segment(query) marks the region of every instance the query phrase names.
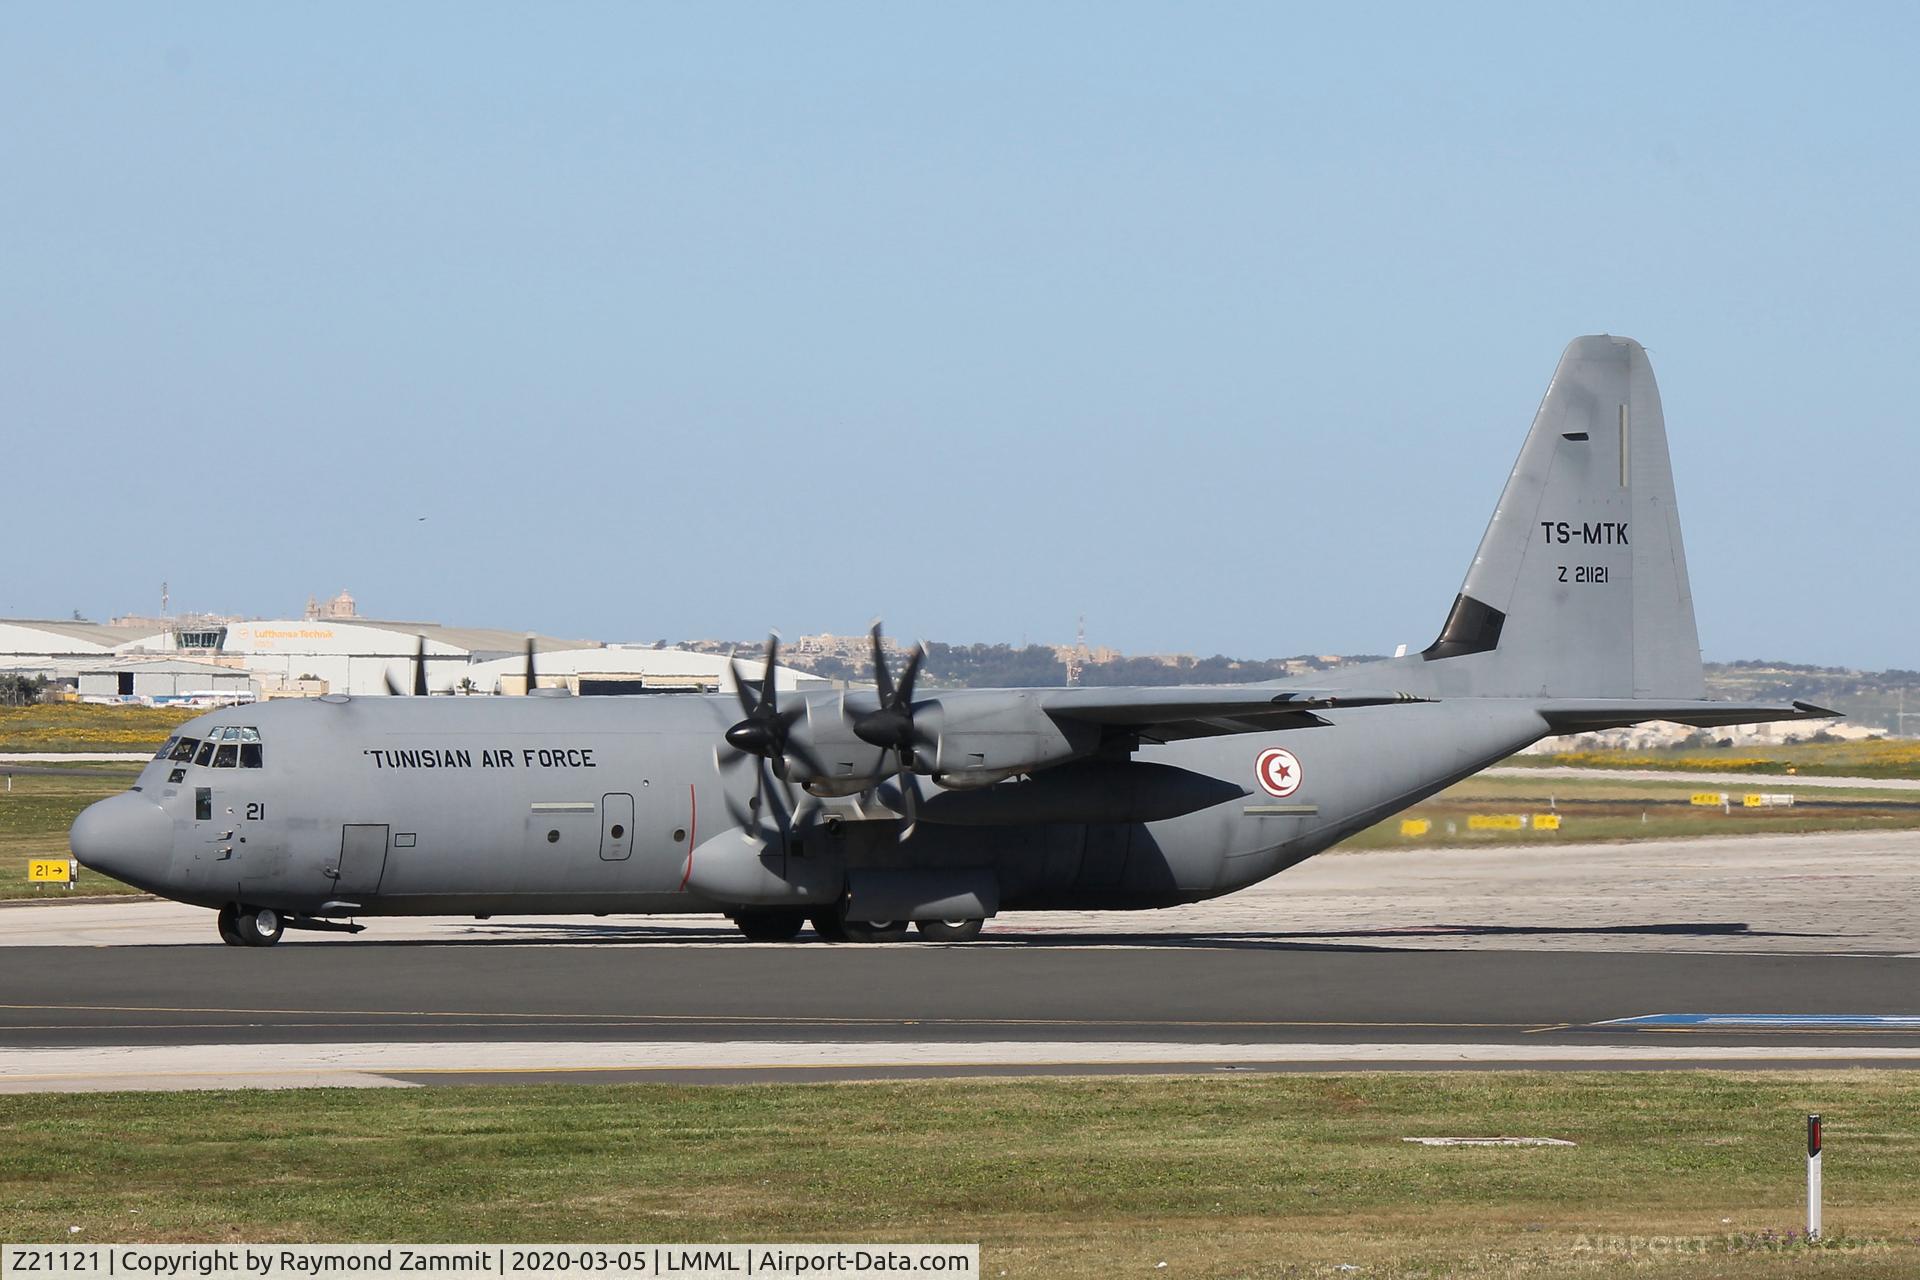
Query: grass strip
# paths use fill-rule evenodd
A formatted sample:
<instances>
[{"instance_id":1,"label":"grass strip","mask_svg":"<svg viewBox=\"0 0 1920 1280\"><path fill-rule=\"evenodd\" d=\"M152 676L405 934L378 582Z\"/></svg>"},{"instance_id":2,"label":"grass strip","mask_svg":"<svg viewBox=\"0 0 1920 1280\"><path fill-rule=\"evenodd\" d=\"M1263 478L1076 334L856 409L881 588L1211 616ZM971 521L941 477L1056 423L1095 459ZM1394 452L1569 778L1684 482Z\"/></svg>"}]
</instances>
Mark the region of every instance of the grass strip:
<instances>
[{"instance_id":1,"label":"grass strip","mask_svg":"<svg viewBox=\"0 0 1920 1280\"><path fill-rule=\"evenodd\" d=\"M719 1086L613 1085L0 1097L0 1237L8 1241L344 1240L349 1241L982 1241L988 1275L1287 1276L1329 1274L1344 1263L1368 1275L1526 1274L1915 1275L1920 1265L1920 1075L1896 1072L1700 1072L1396 1073ZM1803 1114L1826 1116L1827 1248L1787 1244L1802 1220ZM1405 1136L1519 1135L1571 1138L1572 1148L1427 1148Z\"/></svg>"}]
</instances>

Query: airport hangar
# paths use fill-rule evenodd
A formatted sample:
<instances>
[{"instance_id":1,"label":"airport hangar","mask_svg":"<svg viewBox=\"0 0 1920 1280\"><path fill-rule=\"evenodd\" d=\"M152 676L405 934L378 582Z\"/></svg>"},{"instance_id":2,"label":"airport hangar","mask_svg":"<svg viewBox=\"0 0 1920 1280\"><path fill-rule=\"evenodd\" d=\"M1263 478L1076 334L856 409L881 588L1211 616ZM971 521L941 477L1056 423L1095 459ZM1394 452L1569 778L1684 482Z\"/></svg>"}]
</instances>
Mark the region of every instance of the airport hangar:
<instances>
[{"instance_id":1,"label":"airport hangar","mask_svg":"<svg viewBox=\"0 0 1920 1280\"><path fill-rule=\"evenodd\" d=\"M413 687L413 666L419 653L430 694L524 694L525 632L358 618L258 620L131 627L60 621L0 620L0 672L36 675L71 686L82 699L147 701L200 694L264 697L388 694L388 683L403 690ZM726 656L650 645L606 644L533 635L537 686L590 696L732 689L733 682ZM776 675L780 691L827 686L828 681L784 667ZM758 658L742 658L742 670L753 677L761 671Z\"/></svg>"}]
</instances>

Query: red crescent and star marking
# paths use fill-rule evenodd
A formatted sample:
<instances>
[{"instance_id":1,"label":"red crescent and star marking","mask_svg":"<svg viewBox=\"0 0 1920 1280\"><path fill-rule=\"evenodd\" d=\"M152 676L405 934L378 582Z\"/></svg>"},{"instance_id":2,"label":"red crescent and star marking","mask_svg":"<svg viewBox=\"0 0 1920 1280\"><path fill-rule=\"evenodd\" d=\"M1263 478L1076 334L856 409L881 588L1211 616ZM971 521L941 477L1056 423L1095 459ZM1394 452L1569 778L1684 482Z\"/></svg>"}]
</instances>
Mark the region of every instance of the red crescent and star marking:
<instances>
[{"instance_id":1,"label":"red crescent and star marking","mask_svg":"<svg viewBox=\"0 0 1920 1280\"><path fill-rule=\"evenodd\" d=\"M1298 760L1289 750L1275 747L1264 750L1257 757L1255 771L1260 787L1275 798L1284 798L1296 792L1302 782L1302 771Z\"/></svg>"}]
</instances>

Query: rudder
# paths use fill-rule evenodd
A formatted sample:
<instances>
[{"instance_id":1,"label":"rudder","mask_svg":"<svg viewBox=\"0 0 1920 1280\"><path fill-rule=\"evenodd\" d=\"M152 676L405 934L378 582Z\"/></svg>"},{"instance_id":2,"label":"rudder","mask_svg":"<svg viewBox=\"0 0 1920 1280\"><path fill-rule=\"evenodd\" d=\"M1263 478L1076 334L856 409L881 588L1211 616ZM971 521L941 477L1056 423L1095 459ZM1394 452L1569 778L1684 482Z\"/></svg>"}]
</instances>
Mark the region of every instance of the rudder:
<instances>
[{"instance_id":1,"label":"rudder","mask_svg":"<svg viewBox=\"0 0 1920 1280\"><path fill-rule=\"evenodd\" d=\"M1659 394L1644 347L1631 339L1601 335L1577 338L1565 350L1442 633L1422 654L1405 660L1403 669L1442 696L1700 698L1705 688Z\"/></svg>"}]
</instances>

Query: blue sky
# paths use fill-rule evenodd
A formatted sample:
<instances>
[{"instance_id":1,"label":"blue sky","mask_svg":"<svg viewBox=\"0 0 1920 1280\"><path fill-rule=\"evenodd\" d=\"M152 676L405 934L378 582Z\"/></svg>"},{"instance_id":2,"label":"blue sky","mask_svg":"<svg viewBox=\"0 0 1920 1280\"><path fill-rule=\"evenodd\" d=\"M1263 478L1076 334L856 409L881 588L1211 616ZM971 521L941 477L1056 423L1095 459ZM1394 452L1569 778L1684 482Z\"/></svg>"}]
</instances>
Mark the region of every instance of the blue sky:
<instances>
[{"instance_id":1,"label":"blue sky","mask_svg":"<svg viewBox=\"0 0 1920 1280\"><path fill-rule=\"evenodd\" d=\"M371 614L634 640L856 630L881 613L895 633L959 641L1088 638L1135 652L1379 652L1433 638L1563 344L1581 332L1627 333L1648 344L1662 385L1706 656L1920 667L1911 510L1920 476L1911 392L1920 310L1919 21L1909 6L583 6L181 4L0 9L0 415L11 447L0 612L13 617L156 610L162 579L179 607L281 616L345 585Z\"/></svg>"}]
</instances>

